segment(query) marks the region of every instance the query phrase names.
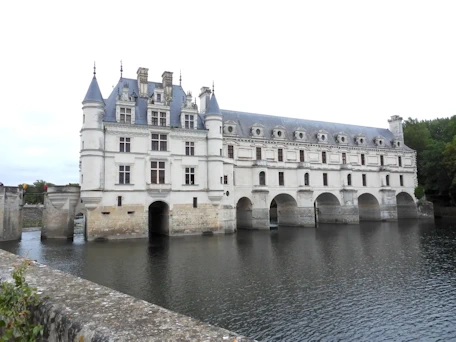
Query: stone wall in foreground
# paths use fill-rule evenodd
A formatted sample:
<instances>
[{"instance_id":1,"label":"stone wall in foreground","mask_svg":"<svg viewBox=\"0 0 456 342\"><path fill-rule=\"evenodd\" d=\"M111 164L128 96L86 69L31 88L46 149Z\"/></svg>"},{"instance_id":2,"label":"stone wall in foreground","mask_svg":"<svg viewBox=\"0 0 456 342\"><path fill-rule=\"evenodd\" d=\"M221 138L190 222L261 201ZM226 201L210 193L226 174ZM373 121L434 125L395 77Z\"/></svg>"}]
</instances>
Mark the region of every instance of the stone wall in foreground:
<instances>
[{"instance_id":1,"label":"stone wall in foreground","mask_svg":"<svg viewBox=\"0 0 456 342\"><path fill-rule=\"evenodd\" d=\"M49 341L162 341L214 341L245 342L254 340L243 337L224 329L216 327L138 299L97 284L50 268L46 266L34 263L27 272L26 279L30 285L37 288L42 298L48 297L34 313L35 319L45 325L44 340ZM13 254L0 250L0 281L11 280L10 275L14 265L21 263L23 259Z\"/></svg>"}]
</instances>

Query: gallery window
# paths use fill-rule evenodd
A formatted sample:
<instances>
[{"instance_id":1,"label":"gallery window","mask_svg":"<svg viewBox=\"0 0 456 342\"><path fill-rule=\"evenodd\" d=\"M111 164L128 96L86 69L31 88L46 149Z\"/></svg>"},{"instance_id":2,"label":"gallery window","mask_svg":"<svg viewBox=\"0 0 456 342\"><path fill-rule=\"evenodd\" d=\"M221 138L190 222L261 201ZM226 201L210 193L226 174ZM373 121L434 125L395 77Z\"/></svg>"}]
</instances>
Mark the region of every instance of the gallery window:
<instances>
[{"instance_id":1,"label":"gallery window","mask_svg":"<svg viewBox=\"0 0 456 342\"><path fill-rule=\"evenodd\" d=\"M150 135L152 136L151 141L152 139L152 151L167 151L167 135L165 134L154 134Z\"/></svg>"},{"instance_id":2,"label":"gallery window","mask_svg":"<svg viewBox=\"0 0 456 342\"><path fill-rule=\"evenodd\" d=\"M151 184L164 184L165 182L165 162L155 161L151 161Z\"/></svg>"},{"instance_id":3,"label":"gallery window","mask_svg":"<svg viewBox=\"0 0 456 342\"><path fill-rule=\"evenodd\" d=\"M342 153L342 164L347 164L346 153Z\"/></svg>"},{"instance_id":4,"label":"gallery window","mask_svg":"<svg viewBox=\"0 0 456 342\"><path fill-rule=\"evenodd\" d=\"M194 185L195 183L195 168L188 167L186 168L185 169L185 184L188 185Z\"/></svg>"},{"instance_id":5,"label":"gallery window","mask_svg":"<svg viewBox=\"0 0 456 342\"><path fill-rule=\"evenodd\" d=\"M362 174L362 184L363 186L367 186L366 175L367 174Z\"/></svg>"},{"instance_id":6,"label":"gallery window","mask_svg":"<svg viewBox=\"0 0 456 342\"><path fill-rule=\"evenodd\" d=\"M234 159L234 150L233 145L228 145L228 158Z\"/></svg>"},{"instance_id":7,"label":"gallery window","mask_svg":"<svg viewBox=\"0 0 456 342\"><path fill-rule=\"evenodd\" d=\"M119 168L119 184L130 184L130 166L126 165L120 165Z\"/></svg>"},{"instance_id":8,"label":"gallery window","mask_svg":"<svg viewBox=\"0 0 456 342\"><path fill-rule=\"evenodd\" d=\"M256 147L256 160L261 160L262 158L262 154L261 147Z\"/></svg>"},{"instance_id":9,"label":"gallery window","mask_svg":"<svg viewBox=\"0 0 456 342\"><path fill-rule=\"evenodd\" d=\"M361 154L361 165L365 165L365 155L363 154Z\"/></svg>"},{"instance_id":10,"label":"gallery window","mask_svg":"<svg viewBox=\"0 0 456 342\"><path fill-rule=\"evenodd\" d=\"M322 163L325 164L327 163L326 152L322 152Z\"/></svg>"},{"instance_id":11,"label":"gallery window","mask_svg":"<svg viewBox=\"0 0 456 342\"><path fill-rule=\"evenodd\" d=\"M194 156L195 150L194 152L195 147L195 143L193 142L185 142L185 154L188 156Z\"/></svg>"},{"instance_id":12,"label":"gallery window","mask_svg":"<svg viewBox=\"0 0 456 342\"><path fill-rule=\"evenodd\" d=\"M259 174L259 185L263 185L262 186L266 185L266 178L264 170L263 172L262 170Z\"/></svg>"},{"instance_id":13,"label":"gallery window","mask_svg":"<svg viewBox=\"0 0 456 342\"><path fill-rule=\"evenodd\" d=\"M120 152L130 152L130 140L131 138L124 137L120 137Z\"/></svg>"},{"instance_id":14,"label":"gallery window","mask_svg":"<svg viewBox=\"0 0 456 342\"><path fill-rule=\"evenodd\" d=\"M282 186L284 185L284 172L279 172L279 185Z\"/></svg>"},{"instance_id":15,"label":"gallery window","mask_svg":"<svg viewBox=\"0 0 456 342\"><path fill-rule=\"evenodd\" d=\"M310 182L309 181L309 173L305 173L304 178L304 185L309 186Z\"/></svg>"},{"instance_id":16,"label":"gallery window","mask_svg":"<svg viewBox=\"0 0 456 342\"><path fill-rule=\"evenodd\" d=\"M278 161L282 162L283 160L283 149L278 149Z\"/></svg>"},{"instance_id":17,"label":"gallery window","mask_svg":"<svg viewBox=\"0 0 456 342\"><path fill-rule=\"evenodd\" d=\"M382 155L380 155L380 165L383 166L384 166L384 156Z\"/></svg>"},{"instance_id":18,"label":"gallery window","mask_svg":"<svg viewBox=\"0 0 456 342\"><path fill-rule=\"evenodd\" d=\"M389 175L386 175L386 186L390 186L390 179Z\"/></svg>"},{"instance_id":19,"label":"gallery window","mask_svg":"<svg viewBox=\"0 0 456 342\"><path fill-rule=\"evenodd\" d=\"M352 179L351 174L348 174L347 177L347 185L350 186L352 185Z\"/></svg>"},{"instance_id":20,"label":"gallery window","mask_svg":"<svg viewBox=\"0 0 456 342\"><path fill-rule=\"evenodd\" d=\"M401 167L402 167L402 160L401 156L398 156L398 166Z\"/></svg>"},{"instance_id":21,"label":"gallery window","mask_svg":"<svg viewBox=\"0 0 456 342\"><path fill-rule=\"evenodd\" d=\"M400 175L399 178L400 182L400 186L404 186L403 177L403 175Z\"/></svg>"},{"instance_id":22,"label":"gallery window","mask_svg":"<svg viewBox=\"0 0 456 342\"><path fill-rule=\"evenodd\" d=\"M304 162L305 161L305 157L304 150L300 150L300 162Z\"/></svg>"}]
</instances>

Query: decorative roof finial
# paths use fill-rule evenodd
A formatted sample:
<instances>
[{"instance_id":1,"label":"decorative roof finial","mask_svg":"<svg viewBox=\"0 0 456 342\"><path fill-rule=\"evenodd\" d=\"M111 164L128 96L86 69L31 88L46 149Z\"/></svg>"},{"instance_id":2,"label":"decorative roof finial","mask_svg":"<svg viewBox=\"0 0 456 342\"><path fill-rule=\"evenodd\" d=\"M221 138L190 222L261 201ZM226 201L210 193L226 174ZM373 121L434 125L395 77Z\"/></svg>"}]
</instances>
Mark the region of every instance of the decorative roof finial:
<instances>
[{"instance_id":1,"label":"decorative roof finial","mask_svg":"<svg viewBox=\"0 0 456 342\"><path fill-rule=\"evenodd\" d=\"M212 89L212 93L214 94L215 93L214 82L213 80Z\"/></svg>"},{"instance_id":2,"label":"decorative roof finial","mask_svg":"<svg viewBox=\"0 0 456 342\"><path fill-rule=\"evenodd\" d=\"M123 64L121 59L120 64L120 79L122 79L123 75Z\"/></svg>"},{"instance_id":3,"label":"decorative roof finial","mask_svg":"<svg viewBox=\"0 0 456 342\"><path fill-rule=\"evenodd\" d=\"M93 74L95 78L96 72L96 65L94 60L94 65L93 70L94 68Z\"/></svg>"},{"instance_id":4,"label":"decorative roof finial","mask_svg":"<svg viewBox=\"0 0 456 342\"><path fill-rule=\"evenodd\" d=\"M181 69L180 71L179 84L181 87L182 78Z\"/></svg>"}]
</instances>

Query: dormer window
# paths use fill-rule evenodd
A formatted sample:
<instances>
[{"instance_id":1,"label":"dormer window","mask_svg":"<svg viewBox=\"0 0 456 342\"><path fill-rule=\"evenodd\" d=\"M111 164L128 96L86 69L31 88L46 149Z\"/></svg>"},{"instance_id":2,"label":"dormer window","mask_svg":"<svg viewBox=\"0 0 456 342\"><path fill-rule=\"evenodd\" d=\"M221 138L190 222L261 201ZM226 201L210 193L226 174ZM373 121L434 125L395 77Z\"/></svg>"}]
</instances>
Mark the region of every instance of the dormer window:
<instances>
[{"instance_id":1,"label":"dormer window","mask_svg":"<svg viewBox=\"0 0 456 342\"><path fill-rule=\"evenodd\" d=\"M161 102L161 94L157 94L157 102Z\"/></svg>"},{"instance_id":2,"label":"dormer window","mask_svg":"<svg viewBox=\"0 0 456 342\"><path fill-rule=\"evenodd\" d=\"M392 142L392 146L396 148L401 148L402 146L401 141L399 139L395 138Z\"/></svg>"},{"instance_id":3,"label":"dormer window","mask_svg":"<svg viewBox=\"0 0 456 342\"><path fill-rule=\"evenodd\" d=\"M306 141L307 139L306 133L305 129L301 128L298 128L294 133L294 138L295 140Z\"/></svg>"},{"instance_id":4,"label":"dormer window","mask_svg":"<svg viewBox=\"0 0 456 342\"><path fill-rule=\"evenodd\" d=\"M272 137L275 139L285 139L286 137L285 131L285 127L281 126L275 126L272 131Z\"/></svg>"},{"instance_id":5,"label":"dormer window","mask_svg":"<svg viewBox=\"0 0 456 342\"><path fill-rule=\"evenodd\" d=\"M326 131L322 130L320 130L317 134L317 136L318 142L323 143L327 143L328 137L328 133Z\"/></svg>"},{"instance_id":6,"label":"dormer window","mask_svg":"<svg viewBox=\"0 0 456 342\"><path fill-rule=\"evenodd\" d=\"M251 133L253 137L261 138L264 137L264 126L260 124L254 124L251 130Z\"/></svg>"},{"instance_id":7,"label":"dormer window","mask_svg":"<svg viewBox=\"0 0 456 342\"><path fill-rule=\"evenodd\" d=\"M120 107L120 123L124 123L131 124L132 122L132 112L131 108Z\"/></svg>"},{"instance_id":8,"label":"dormer window","mask_svg":"<svg viewBox=\"0 0 456 342\"><path fill-rule=\"evenodd\" d=\"M229 120L224 123L224 130L223 128L224 134L231 135L235 135L236 133L236 126L237 128L236 122Z\"/></svg>"},{"instance_id":9,"label":"dormer window","mask_svg":"<svg viewBox=\"0 0 456 342\"><path fill-rule=\"evenodd\" d=\"M348 136L344 133L338 133L336 137L336 141L340 144L347 144L348 142Z\"/></svg>"},{"instance_id":10,"label":"dormer window","mask_svg":"<svg viewBox=\"0 0 456 342\"><path fill-rule=\"evenodd\" d=\"M185 114L185 128L188 129L193 129L195 128L194 119L194 115L189 114Z\"/></svg>"},{"instance_id":11,"label":"dormer window","mask_svg":"<svg viewBox=\"0 0 456 342\"><path fill-rule=\"evenodd\" d=\"M384 145L385 140L384 137L380 136L378 136L374 139L374 143L379 147L384 147L385 143Z\"/></svg>"},{"instance_id":12,"label":"dormer window","mask_svg":"<svg viewBox=\"0 0 456 342\"><path fill-rule=\"evenodd\" d=\"M356 136L355 137L355 143L358 145L365 145L366 141L366 139L364 135L360 134Z\"/></svg>"}]
</instances>

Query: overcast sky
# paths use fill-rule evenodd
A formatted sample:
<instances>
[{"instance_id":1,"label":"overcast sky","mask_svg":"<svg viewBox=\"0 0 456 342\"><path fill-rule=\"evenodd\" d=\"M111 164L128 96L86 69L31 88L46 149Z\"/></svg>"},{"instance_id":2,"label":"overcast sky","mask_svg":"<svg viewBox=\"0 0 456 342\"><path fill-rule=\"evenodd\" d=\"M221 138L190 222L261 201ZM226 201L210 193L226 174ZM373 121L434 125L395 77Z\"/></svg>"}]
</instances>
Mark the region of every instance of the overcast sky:
<instances>
[{"instance_id":1,"label":"overcast sky","mask_svg":"<svg viewBox=\"0 0 456 342\"><path fill-rule=\"evenodd\" d=\"M82 122L81 102L91 81L93 61L97 63L97 77L103 96L107 97L119 78L119 62L123 59L124 77L135 78L137 67L149 67L149 81L161 81L162 71L174 71L174 83L178 84L179 70L182 70L183 87L197 95L201 86L210 86L213 80L220 108L267 114L380 127L386 127L389 116L398 114L405 118L431 119L456 115L456 1L286 1L131 1L4 1L0 16L1 41L0 66L1 121L0 126L0 182L10 185L42 179L59 184L78 181L79 133Z\"/></svg>"}]
</instances>

